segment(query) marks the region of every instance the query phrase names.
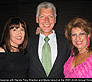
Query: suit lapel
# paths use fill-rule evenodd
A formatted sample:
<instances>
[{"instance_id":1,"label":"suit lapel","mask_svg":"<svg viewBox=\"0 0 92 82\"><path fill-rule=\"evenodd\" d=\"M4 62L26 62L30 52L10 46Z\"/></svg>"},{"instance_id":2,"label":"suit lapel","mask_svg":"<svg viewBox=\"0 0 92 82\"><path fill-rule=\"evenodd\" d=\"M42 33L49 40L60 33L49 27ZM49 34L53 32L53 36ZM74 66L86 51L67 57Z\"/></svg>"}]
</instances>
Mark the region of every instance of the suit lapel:
<instances>
[{"instance_id":1,"label":"suit lapel","mask_svg":"<svg viewBox=\"0 0 92 82\"><path fill-rule=\"evenodd\" d=\"M60 43L58 39L59 39L57 34L56 33L57 45L57 56L53 66L49 76L52 76L52 72L53 74L54 72L57 67L58 62L59 58L58 60L60 53L59 55L60 51L59 48L60 50Z\"/></svg>"},{"instance_id":2,"label":"suit lapel","mask_svg":"<svg viewBox=\"0 0 92 82\"><path fill-rule=\"evenodd\" d=\"M33 42L34 46L34 50L33 48L34 52L33 50L34 55L34 59L36 63L39 70L42 72L40 73L44 73L42 74L46 76L46 74L40 60L38 54L38 48L39 40L39 36L36 36L38 37L34 39L34 44ZM38 67L38 66L39 66L40 67Z\"/></svg>"},{"instance_id":3,"label":"suit lapel","mask_svg":"<svg viewBox=\"0 0 92 82\"><path fill-rule=\"evenodd\" d=\"M62 62L59 61L63 61L63 57L61 56L63 56L62 45L63 44L62 41L61 37L57 34L56 33L57 45L57 56L54 64L50 73L49 77L52 77L55 73L58 68L59 68L58 65L61 66L62 66ZM60 71L59 69L58 71ZM61 68L61 70L62 70L62 69Z\"/></svg>"}]
</instances>

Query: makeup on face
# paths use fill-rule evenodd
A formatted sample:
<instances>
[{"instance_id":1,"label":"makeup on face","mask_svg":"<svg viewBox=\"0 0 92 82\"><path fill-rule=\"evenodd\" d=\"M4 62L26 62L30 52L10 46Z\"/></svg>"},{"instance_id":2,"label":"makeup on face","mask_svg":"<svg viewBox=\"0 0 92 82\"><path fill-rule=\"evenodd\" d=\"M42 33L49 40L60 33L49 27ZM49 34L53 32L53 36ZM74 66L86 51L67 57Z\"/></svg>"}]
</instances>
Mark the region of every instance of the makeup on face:
<instances>
[{"instance_id":1,"label":"makeup on face","mask_svg":"<svg viewBox=\"0 0 92 82\"><path fill-rule=\"evenodd\" d=\"M78 48L83 48L87 47L88 41L87 37L88 39L87 33L83 30L77 27L76 28L72 28L71 35L72 42L74 45L75 46Z\"/></svg>"}]
</instances>

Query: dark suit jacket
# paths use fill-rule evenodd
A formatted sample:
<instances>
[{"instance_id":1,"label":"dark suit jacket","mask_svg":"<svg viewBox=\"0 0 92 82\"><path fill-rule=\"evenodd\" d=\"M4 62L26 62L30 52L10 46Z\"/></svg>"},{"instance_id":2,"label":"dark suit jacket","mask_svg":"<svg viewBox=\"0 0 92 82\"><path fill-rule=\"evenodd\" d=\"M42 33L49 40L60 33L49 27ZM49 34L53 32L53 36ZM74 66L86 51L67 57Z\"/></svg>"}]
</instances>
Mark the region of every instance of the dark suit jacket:
<instances>
[{"instance_id":1,"label":"dark suit jacket","mask_svg":"<svg viewBox=\"0 0 92 82\"><path fill-rule=\"evenodd\" d=\"M68 58L70 53L70 48L68 42L64 36L62 35L56 34L57 41L57 45L58 49L57 57L50 73L48 77L46 75L43 67L38 56L38 47L39 39L39 35L35 36L34 38L30 37L31 39L30 41L29 39L28 49L27 58L28 56L29 63L28 78L64 78L63 71L63 67L65 62Z\"/></svg>"}]
</instances>

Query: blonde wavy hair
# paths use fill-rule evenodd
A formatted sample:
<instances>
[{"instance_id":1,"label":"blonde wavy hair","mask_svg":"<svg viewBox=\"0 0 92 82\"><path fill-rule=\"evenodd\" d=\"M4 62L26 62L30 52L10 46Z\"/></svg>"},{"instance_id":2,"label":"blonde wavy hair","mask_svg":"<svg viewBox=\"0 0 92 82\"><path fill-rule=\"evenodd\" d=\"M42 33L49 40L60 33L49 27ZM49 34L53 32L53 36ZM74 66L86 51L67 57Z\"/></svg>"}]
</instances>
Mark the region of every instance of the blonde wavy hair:
<instances>
[{"instance_id":1,"label":"blonde wavy hair","mask_svg":"<svg viewBox=\"0 0 92 82\"><path fill-rule=\"evenodd\" d=\"M76 17L70 21L65 27L65 34L66 38L70 41L71 46L71 50L75 53L76 56L78 53L78 49L74 46L72 45L71 36L71 32L72 28L74 28L78 27L86 32L87 36L89 34L90 35L89 40L90 38L90 44L88 48L90 52L91 49L92 51L92 26L91 22L90 22L87 20L83 18L79 17Z\"/></svg>"}]
</instances>

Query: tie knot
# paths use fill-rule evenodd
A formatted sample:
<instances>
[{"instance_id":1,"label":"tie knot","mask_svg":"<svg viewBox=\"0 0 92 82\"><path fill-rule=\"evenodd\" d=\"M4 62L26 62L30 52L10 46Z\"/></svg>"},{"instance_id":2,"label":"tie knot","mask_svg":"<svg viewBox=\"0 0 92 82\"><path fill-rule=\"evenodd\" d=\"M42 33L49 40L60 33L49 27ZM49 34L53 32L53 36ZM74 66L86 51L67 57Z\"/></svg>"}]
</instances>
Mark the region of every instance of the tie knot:
<instances>
[{"instance_id":1,"label":"tie knot","mask_svg":"<svg viewBox=\"0 0 92 82\"><path fill-rule=\"evenodd\" d=\"M45 42L47 42L51 39L47 36L44 38Z\"/></svg>"}]
</instances>

